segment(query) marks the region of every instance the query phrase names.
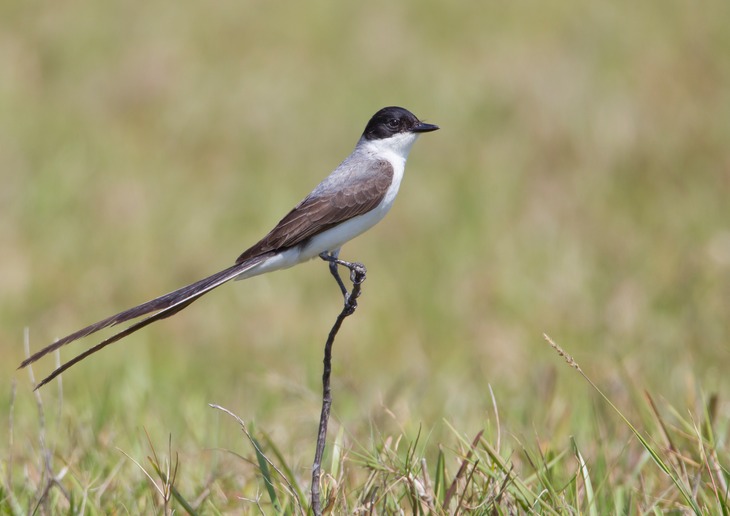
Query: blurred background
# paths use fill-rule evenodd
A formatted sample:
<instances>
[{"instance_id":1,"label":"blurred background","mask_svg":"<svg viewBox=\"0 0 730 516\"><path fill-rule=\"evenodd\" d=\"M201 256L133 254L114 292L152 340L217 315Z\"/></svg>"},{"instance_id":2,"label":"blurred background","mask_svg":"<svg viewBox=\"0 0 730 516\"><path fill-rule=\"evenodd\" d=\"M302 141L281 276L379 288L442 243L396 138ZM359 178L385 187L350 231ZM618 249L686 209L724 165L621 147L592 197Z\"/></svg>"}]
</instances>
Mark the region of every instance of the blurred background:
<instances>
[{"instance_id":1,"label":"blurred background","mask_svg":"<svg viewBox=\"0 0 730 516\"><path fill-rule=\"evenodd\" d=\"M357 314L346 322L334 347L333 416L355 443L385 428L427 429L434 444L445 433L444 418L464 432L478 431L491 407L490 385L510 432L532 435L548 425L557 440L585 431L572 419L594 397L543 341L543 331L560 343L598 384L618 396L631 384L683 408L694 403L698 392L724 392L729 387L730 341L730 2L662 3L396 2L95 2L77 0L59 3L3 2L0 6L0 300L0 414L7 415L12 381L17 378L16 429L36 425L27 374L13 371L23 356L23 328L29 327L32 350L89 323L224 268L267 231L351 151L370 115L385 105L402 105L442 130L422 136L412 150L397 203L383 223L343 248L342 258L365 262L369 272ZM324 341L342 302L325 264L314 263L224 287L179 314L105 350L64 374L63 409L103 447L130 449L145 441L141 427L162 442L170 432L184 454L215 446L235 448L240 437L232 421L222 425L207 403L216 402L265 428L302 469L310 464L320 405L321 360ZM66 360L97 341L90 339L61 350ZM37 377L52 370L53 357L35 367ZM60 391L53 383L42 394L54 400Z\"/></svg>"}]
</instances>

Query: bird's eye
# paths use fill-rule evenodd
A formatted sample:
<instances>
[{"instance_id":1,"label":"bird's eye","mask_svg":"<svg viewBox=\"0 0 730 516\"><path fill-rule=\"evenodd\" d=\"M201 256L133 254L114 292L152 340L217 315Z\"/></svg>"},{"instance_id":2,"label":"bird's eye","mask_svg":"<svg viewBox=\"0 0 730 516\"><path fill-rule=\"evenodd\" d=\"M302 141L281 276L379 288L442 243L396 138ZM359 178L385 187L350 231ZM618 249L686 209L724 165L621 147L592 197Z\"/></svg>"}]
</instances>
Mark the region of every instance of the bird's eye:
<instances>
[{"instance_id":1,"label":"bird's eye","mask_svg":"<svg viewBox=\"0 0 730 516\"><path fill-rule=\"evenodd\" d=\"M398 129L400 125L400 123L398 119L393 118L388 121L388 124L389 128L394 129Z\"/></svg>"}]
</instances>

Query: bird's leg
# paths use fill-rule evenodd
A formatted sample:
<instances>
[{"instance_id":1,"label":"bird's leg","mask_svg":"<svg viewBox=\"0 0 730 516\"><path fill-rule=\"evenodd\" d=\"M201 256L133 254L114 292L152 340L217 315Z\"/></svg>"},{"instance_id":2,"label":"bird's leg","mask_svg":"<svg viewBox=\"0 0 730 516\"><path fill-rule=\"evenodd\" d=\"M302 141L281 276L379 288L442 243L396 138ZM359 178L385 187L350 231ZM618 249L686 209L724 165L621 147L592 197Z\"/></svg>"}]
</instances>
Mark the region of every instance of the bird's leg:
<instances>
[{"instance_id":1,"label":"bird's leg","mask_svg":"<svg viewBox=\"0 0 730 516\"><path fill-rule=\"evenodd\" d=\"M329 262L329 268L330 272L336 281L340 289L343 296L346 300L349 294L339 274L338 269L338 265L340 261L338 258L339 250L338 249L330 253L324 252L319 255L322 260Z\"/></svg>"},{"instance_id":2,"label":"bird's leg","mask_svg":"<svg viewBox=\"0 0 730 516\"><path fill-rule=\"evenodd\" d=\"M346 267L350 272L350 279L354 285L359 285L365 280L366 269L363 264L356 262L347 262L338 258L339 253L339 249L329 253L324 252L319 255L321 259L329 262L329 268L331 273L337 282L343 296L346 305L350 305L353 309L356 305L356 296L351 296L344 284L338 272L338 265ZM359 288L358 293L359 296Z\"/></svg>"}]
</instances>

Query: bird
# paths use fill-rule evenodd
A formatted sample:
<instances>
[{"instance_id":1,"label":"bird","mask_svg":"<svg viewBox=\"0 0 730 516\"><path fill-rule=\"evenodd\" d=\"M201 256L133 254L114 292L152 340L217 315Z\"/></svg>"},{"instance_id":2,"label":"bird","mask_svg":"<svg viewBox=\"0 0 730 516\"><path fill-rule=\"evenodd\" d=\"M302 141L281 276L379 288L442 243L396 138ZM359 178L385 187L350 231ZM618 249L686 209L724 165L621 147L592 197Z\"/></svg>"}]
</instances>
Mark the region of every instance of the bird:
<instances>
[{"instance_id":1,"label":"bird","mask_svg":"<svg viewBox=\"0 0 730 516\"><path fill-rule=\"evenodd\" d=\"M75 364L111 344L159 320L167 318L179 312L204 295L232 280L241 280L277 270L285 269L317 257L326 259L347 303L348 292L337 272L337 265L343 265L351 268L354 264L338 259L341 246L374 226L388 213L398 193L404 173L406 161L412 146L420 134L438 130L439 126L421 121L407 109L395 105L379 109L369 120L352 153L290 211L260 240L243 252L232 265L214 274L181 288L98 321L55 341L24 360L18 368L24 368L63 346L106 328L147 316L83 352L57 368L37 385L38 389Z\"/></svg>"}]
</instances>

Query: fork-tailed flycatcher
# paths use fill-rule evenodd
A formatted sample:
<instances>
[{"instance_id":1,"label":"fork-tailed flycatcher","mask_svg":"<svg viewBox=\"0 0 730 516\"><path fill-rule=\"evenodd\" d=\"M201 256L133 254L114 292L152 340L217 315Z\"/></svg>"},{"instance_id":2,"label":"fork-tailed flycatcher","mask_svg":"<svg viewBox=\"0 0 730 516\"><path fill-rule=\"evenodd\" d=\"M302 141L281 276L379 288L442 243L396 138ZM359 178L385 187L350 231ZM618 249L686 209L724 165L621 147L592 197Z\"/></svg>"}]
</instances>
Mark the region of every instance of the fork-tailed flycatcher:
<instances>
[{"instance_id":1,"label":"fork-tailed flycatcher","mask_svg":"<svg viewBox=\"0 0 730 516\"><path fill-rule=\"evenodd\" d=\"M337 264L351 265L338 259L339 250L344 243L366 231L382 219L390 209L398 192L408 154L419 134L437 130L438 126L422 122L408 110L400 107L387 107L378 111L369 121L353 152L307 196L297 205L262 239L240 255L234 265L192 284L99 321L69 335L40 350L22 362L22 368L64 345L108 327L146 315L153 314L106 339L56 369L35 388L39 388L73 365L106 346L158 320L172 316L208 292L233 279L238 280L293 266L318 256L330 262L331 269L347 300L348 293L336 272Z\"/></svg>"}]
</instances>

